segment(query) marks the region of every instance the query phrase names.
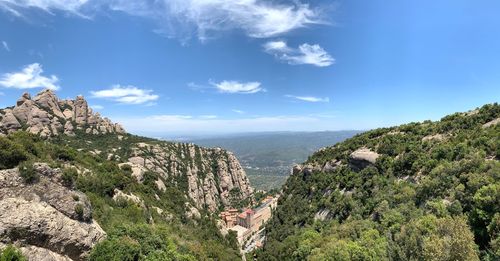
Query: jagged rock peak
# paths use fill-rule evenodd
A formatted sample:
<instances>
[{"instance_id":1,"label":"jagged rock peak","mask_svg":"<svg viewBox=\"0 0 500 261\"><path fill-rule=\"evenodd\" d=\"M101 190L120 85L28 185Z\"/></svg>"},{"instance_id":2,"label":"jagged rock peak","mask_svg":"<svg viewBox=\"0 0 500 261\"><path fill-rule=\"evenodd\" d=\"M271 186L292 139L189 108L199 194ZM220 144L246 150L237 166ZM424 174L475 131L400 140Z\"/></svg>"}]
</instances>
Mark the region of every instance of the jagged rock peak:
<instances>
[{"instance_id":1,"label":"jagged rock peak","mask_svg":"<svg viewBox=\"0 0 500 261\"><path fill-rule=\"evenodd\" d=\"M100 134L113 133L122 134L126 132L121 125L112 122L106 118L102 118L100 114L94 113L82 95L77 96L75 100L60 100L53 90L45 89L32 98L29 93L24 93L17 101L15 106L4 109L0 109L0 134L5 134L20 130L24 130L45 137L57 136L62 134L69 135L75 135L75 130L81 130L91 134Z\"/></svg>"}]
</instances>

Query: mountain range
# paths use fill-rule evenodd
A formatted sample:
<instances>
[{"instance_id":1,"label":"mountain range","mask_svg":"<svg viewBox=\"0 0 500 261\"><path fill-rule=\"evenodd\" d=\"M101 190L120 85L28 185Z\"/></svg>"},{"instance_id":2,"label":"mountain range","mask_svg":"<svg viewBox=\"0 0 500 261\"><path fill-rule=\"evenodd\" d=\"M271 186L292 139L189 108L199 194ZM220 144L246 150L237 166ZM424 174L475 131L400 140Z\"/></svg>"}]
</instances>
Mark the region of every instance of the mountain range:
<instances>
[{"instance_id":1,"label":"mountain range","mask_svg":"<svg viewBox=\"0 0 500 261\"><path fill-rule=\"evenodd\" d=\"M360 132L302 133L274 133L195 141L209 148L189 143L167 141L137 136L126 132L123 127L92 111L83 96L79 96L74 100L60 100L53 91L45 90L32 97L26 92L13 106L0 110L0 250L0 259L9 256L39 260L353 260L500 260L500 104L494 103L466 112L445 116L439 121L427 121ZM275 166L284 168L299 161L280 189L276 208L262 230L241 239L240 233L229 228L219 215L223 213L228 219L234 212L239 222L257 213L248 207L258 205L258 198L245 171ZM242 253L247 239L263 241L248 245L262 247ZM322 147L306 158L313 146ZM243 167L238 160L237 156L243 158Z\"/></svg>"}]
</instances>

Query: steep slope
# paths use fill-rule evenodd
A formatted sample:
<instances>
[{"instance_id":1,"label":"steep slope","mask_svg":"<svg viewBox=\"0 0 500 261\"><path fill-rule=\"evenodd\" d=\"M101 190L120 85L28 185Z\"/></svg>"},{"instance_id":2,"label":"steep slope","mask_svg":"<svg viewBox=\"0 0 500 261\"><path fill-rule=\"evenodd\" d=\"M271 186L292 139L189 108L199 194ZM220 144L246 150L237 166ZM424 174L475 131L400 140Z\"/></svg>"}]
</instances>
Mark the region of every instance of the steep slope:
<instances>
[{"instance_id":1,"label":"steep slope","mask_svg":"<svg viewBox=\"0 0 500 261\"><path fill-rule=\"evenodd\" d=\"M62 171L58 169L52 169L46 164L34 164L33 173L39 178L34 182L27 183L22 180L19 169L0 170L0 242L22 242L24 246L22 252L32 260L39 260L46 255L56 256L60 259L70 258L74 260L82 260L88 256L92 247L106 236L105 232L92 218L91 205L85 194L62 185Z\"/></svg>"},{"instance_id":2,"label":"steep slope","mask_svg":"<svg viewBox=\"0 0 500 261\"><path fill-rule=\"evenodd\" d=\"M321 150L313 154L304 164L294 167L293 174L285 185L274 216L267 226L267 239L264 249L255 253L260 260L477 260L498 260L500 256L500 146L500 104L491 104L467 113L458 113L448 116L437 122L412 123L396 127L372 130L358 135L346 141Z\"/></svg>"},{"instance_id":3,"label":"steep slope","mask_svg":"<svg viewBox=\"0 0 500 261\"><path fill-rule=\"evenodd\" d=\"M47 163L60 176L57 180L67 187L70 192L58 201L53 199L40 188L52 189L42 176L30 185L32 175L22 183L16 178L18 186L11 187L7 184L0 183L0 197L2 209L17 209L22 214L19 220L7 215L0 215L0 224L4 224L7 229L0 229L0 244L16 243L24 253L43 253L50 251L55 256L77 260L90 254L91 259L109 260L140 259L150 258L182 260L203 259L234 260L239 254L234 235L222 235L216 224L218 211L227 207L237 207L251 202L253 190L238 160L230 153L221 149L206 149L193 144L173 143L135 136L125 132L121 126L92 112L81 95L74 100L60 100L50 91L43 91L32 99L25 93L14 106L0 111L0 169L5 181L18 176L15 166L38 166L39 162ZM62 229L72 222L76 224L92 222L91 216L107 234L107 238L93 247L98 240L73 254L70 250L72 242L50 234L51 228L44 226L37 229L23 227L22 221L37 220L48 225L52 219L65 220L64 216L70 219L63 221ZM83 205L94 211L78 210L87 219L73 222L75 214L61 209L75 210L75 200L66 200L78 191L83 192L81 199L88 197L89 203ZM27 238L58 238L61 242L44 244L27 240ZM30 232L20 236L14 232L19 230ZM34 176L41 176L35 172Z\"/></svg>"}]
</instances>

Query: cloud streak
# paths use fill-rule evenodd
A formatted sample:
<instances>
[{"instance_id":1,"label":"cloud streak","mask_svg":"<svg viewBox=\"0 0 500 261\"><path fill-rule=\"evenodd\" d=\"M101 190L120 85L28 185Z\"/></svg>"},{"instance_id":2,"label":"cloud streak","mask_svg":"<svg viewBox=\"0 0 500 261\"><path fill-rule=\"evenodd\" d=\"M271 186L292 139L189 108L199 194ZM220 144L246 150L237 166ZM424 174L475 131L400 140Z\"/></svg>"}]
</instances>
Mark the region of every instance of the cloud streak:
<instances>
[{"instance_id":1,"label":"cloud streak","mask_svg":"<svg viewBox=\"0 0 500 261\"><path fill-rule=\"evenodd\" d=\"M266 90L261 87L261 82L246 82L230 81L225 81L227 80L220 82L219 83L210 81L210 84L215 87L218 91L222 93L241 94L251 94L265 91Z\"/></svg>"},{"instance_id":2,"label":"cloud streak","mask_svg":"<svg viewBox=\"0 0 500 261\"><path fill-rule=\"evenodd\" d=\"M196 34L200 40L211 38L214 33L232 30L242 30L248 37L259 38L267 38L282 34L313 24L321 23L319 10L311 9L308 4L303 4L298 1L283 3L277 3L273 1L259 0L178 0L143 1L139 3L131 3L127 0L119 0L112 3L112 9L135 15L154 18L164 25L163 32L170 36L177 36L186 37L186 34Z\"/></svg>"},{"instance_id":3,"label":"cloud streak","mask_svg":"<svg viewBox=\"0 0 500 261\"><path fill-rule=\"evenodd\" d=\"M90 2L89 0L0 0L0 8L5 10L13 14L13 15L21 17L25 11L29 8L37 8L52 14L52 11L58 10L73 13L82 16L80 11L86 4Z\"/></svg>"},{"instance_id":4,"label":"cloud streak","mask_svg":"<svg viewBox=\"0 0 500 261\"><path fill-rule=\"evenodd\" d=\"M8 43L6 41L2 41L2 45L5 50L9 52L10 52L10 49Z\"/></svg>"},{"instance_id":5,"label":"cloud streak","mask_svg":"<svg viewBox=\"0 0 500 261\"><path fill-rule=\"evenodd\" d=\"M285 97L291 98L302 101L311 102L322 102L326 103L330 101L331 100L327 97L322 98L318 97L310 96L299 96L289 95L285 95Z\"/></svg>"},{"instance_id":6,"label":"cloud streak","mask_svg":"<svg viewBox=\"0 0 500 261\"><path fill-rule=\"evenodd\" d=\"M0 80L0 85L9 88L23 89L42 88L57 90L61 87L57 84L59 80L57 76L53 75L47 77L42 75L43 71L42 67L39 63L34 63L24 67L21 71L17 72L7 73L3 74Z\"/></svg>"},{"instance_id":7,"label":"cloud streak","mask_svg":"<svg viewBox=\"0 0 500 261\"><path fill-rule=\"evenodd\" d=\"M55 10L67 12L86 17L92 16L96 11L118 11L132 15L155 20L159 26L158 32L167 36L188 39L195 34L201 40L206 40L223 31L238 30L253 38L266 38L284 34L293 30L315 24L325 23L321 20L322 12L318 9L311 8L308 4L303 4L299 0L282 2L263 0L136 0L7 0L0 0L0 8L5 10L17 16L23 16L27 8L37 8L50 13Z\"/></svg>"},{"instance_id":8,"label":"cloud streak","mask_svg":"<svg viewBox=\"0 0 500 261\"><path fill-rule=\"evenodd\" d=\"M96 91L91 91L92 97L95 98L101 98L111 100L119 103L126 104L142 104L155 101L160 97L156 94L152 94L153 90L141 89L137 87L131 85L127 86L115 85L111 87L113 88Z\"/></svg>"},{"instance_id":9,"label":"cloud streak","mask_svg":"<svg viewBox=\"0 0 500 261\"><path fill-rule=\"evenodd\" d=\"M306 43L299 45L298 48L292 48L288 46L286 42L282 41L269 41L263 45L264 51L275 56L278 59L287 62L288 64L295 65L307 64L316 66L321 67L326 67L334 64L335 60L332 56L325 51L322 47L317 44L313 44L313 45Z\"/></svg>"}]
</instances>

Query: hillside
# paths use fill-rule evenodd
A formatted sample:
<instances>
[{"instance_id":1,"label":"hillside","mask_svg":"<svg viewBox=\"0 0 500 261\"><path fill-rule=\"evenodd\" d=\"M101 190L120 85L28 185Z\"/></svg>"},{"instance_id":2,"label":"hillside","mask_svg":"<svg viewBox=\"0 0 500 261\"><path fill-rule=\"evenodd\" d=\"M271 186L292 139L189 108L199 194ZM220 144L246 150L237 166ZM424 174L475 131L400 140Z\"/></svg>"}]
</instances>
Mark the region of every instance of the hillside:
<instances>
[{"instance_id":1,"label":"hillside","mask_svg":"<svg viewBox=\"0 0 500 261\"><path fill-rule=\"evenodd\" d=\"M200 138L193 138L188 140L197 144L208 147L220 147L234 153L238 158L245 170L254 188L263 190L278 189L282 186L289 175L292 166L306 160L308 156L320 148L340 142L357 134L360 131L324 131L322 132L277 132L245 133L222 137Z\"/></svg>"},{"instance_id":2,"label":"hillside","mask_svg":"<svg viewBox=\"0 0 500 261\"><path fill-rule=\"evenodd\" d=\"M222 229L217 222L217 212L226 208L241 207L251 203L253 191L243 169L233 154L221 149L209 149L186 143L172 143L127 134L122 127L92 112L84 98L80 96L75 100L59 100L52 91L43 91L32 99L29 94L24 94L14 106L0 110L0 241L0 247L13 243L31 260L84 260L204 260L208 259L225 260L234 260L240 257L235 235Z\"/></svg>"},{"instance_id":3,"label":"hillside","mask_svg":"<svg viewBox=\"0 0 500 261\"><path fill-rule=\"evenodd\" d=\"M369 131L315 153L302 164L294 167L293 173L287 181L273 217L266 227L267 240L263 249L254 254L260 260L500 260L500 141L500 104L490 104L469 112L449 115L436 122L428 121Z\"/></svg>"}]
</instances>

